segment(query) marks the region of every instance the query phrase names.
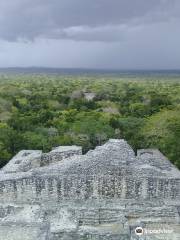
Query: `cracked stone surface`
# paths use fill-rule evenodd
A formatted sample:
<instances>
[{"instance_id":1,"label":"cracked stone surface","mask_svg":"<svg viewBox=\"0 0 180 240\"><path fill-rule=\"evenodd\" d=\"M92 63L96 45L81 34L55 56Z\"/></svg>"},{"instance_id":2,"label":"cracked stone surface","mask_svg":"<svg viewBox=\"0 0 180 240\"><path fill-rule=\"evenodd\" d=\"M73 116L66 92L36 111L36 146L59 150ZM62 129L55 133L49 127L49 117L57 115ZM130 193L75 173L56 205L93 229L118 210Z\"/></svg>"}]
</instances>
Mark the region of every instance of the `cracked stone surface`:
<instances>
[{"instance_id":1,"label":"cracked stone surface","mask_svg":"<svg viewBox=\"0 0 180 240\"><path fill-rule=\"evenodd\" d=\"M92 150L82 156L82 148L78 146L64 146L56 148L48 153L42 153L42 151L24 150L17 154L5 167L0 170L0 240L101 240L133 240L137 239L146 240L180 240L180 171L164 156L157 149L142 149L138 151L137 156L124 139L110 139L107 143ZM142 227L144 234L140 236L135 234L136 227Z\"/></svg>"}]
</instances>

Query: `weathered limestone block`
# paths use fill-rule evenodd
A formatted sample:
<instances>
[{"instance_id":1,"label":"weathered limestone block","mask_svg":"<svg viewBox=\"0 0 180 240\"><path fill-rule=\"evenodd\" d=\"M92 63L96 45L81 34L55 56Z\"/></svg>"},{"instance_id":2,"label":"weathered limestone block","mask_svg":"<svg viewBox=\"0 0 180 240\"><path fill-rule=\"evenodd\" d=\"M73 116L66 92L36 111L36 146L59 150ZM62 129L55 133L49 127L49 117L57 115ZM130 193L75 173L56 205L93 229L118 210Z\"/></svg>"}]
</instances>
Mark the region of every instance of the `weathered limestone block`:
<instances>
[{"instance_id":1,"label":"weathered limestone block","mask_svg":"<svg viewBox=\"0 0 180 240\"><path fill-rule=\"evenodd\" d=\"M41 166L45 166L50 164L55 163L64 159L67 158L77 155L82 155L82 147L76 146L59 146L61 147L54 148L50 153L44 154L42 155L41 160Z\"/></svg>"},{"instance_id":2,"label":"weathered limestone block","mask_svg":"<svg viewBox=\"0 0 180 240\"><path fill-rule=\"evenodd\" d=\"M25 150L21 151L11 160L9 162L2 170L4 173L11 173L22 172L26 172L33 168L35 168L40 167L40 163L42 152L43 151L35 150Z\"/></svg>"},{"instance_id":3,"label":"weathered limestone block","mask_svg":"<svg viewBox=\"0 0 180 240\"><path fill-rule=\"evenodd\" d=\"M20 224L11 222L9 223L1 223L0 226L0 240L33 240L37 239L39 240L43 240L47 239L48 235L46 225L34 224Z\"/></svg>"}]
</instances>

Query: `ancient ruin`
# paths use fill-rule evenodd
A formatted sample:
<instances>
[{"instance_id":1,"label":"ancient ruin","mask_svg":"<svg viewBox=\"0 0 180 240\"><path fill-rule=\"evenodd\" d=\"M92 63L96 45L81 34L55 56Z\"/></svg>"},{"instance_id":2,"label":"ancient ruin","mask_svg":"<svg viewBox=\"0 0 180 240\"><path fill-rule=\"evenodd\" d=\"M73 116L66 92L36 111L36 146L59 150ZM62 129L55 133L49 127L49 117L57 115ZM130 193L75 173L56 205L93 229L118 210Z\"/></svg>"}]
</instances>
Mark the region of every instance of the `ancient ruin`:
<instances>
[{"instance_id":1,"label":"ancient ruin","mask_svg":"<svg viewBox=\"0 0 180 240\"><path fill-rule=\"evenodd\" d=\"M180 240L180 172L158 150L149 149L147 150L139 150L136 155L133 150L125 140L111 139L101 147L100 145L83 156L81 147L75 146L64 146L53 149L50 153L43 153L40 151L24 150L17 154L4 168L0 170L0 240L120 240L129 240L140 239L157 240L155 239Z\"/></svg>"}]
</instances>

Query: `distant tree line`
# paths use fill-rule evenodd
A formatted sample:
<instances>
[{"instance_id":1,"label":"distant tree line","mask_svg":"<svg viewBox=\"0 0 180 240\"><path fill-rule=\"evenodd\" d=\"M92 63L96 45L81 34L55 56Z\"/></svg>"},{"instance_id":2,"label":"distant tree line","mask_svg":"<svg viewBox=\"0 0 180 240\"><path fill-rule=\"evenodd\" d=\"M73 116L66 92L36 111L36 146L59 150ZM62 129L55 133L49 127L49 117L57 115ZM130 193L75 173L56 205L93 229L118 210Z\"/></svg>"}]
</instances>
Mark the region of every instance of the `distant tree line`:
<instances>
[{"instance_id":1,"label":"distant tree line","mask_svg":"<svg viewBox=\"0 0 180 240\"><path fill-rule=\"evenodd\" d=\"M83 146L84 153L98 145L103 143L110 138L125 138L133 147L135 151L139 148L158 148L180 169L180 83L179 79L164 79L160 77L156 79L152 77L132 77L124 76L119 79L116 77L92 77L78 76L74 77L52 76L38 76L23 75L19 76L11 76L4 78L0 77L0 167L4 166L9 160L14 155L20 150L25 149L41 149L48 152L52 147L60 145L70 145L75 144Z\"/></svg>"}]
</instances>

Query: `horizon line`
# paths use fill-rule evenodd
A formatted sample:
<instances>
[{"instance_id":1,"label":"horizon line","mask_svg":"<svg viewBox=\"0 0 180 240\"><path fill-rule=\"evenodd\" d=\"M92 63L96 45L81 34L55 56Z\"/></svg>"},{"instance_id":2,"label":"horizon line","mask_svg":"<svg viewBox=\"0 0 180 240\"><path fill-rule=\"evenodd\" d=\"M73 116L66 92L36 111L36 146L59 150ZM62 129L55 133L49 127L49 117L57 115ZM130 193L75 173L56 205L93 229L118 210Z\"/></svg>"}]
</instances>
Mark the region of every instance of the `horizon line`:
<instances>
[{"instance_id":1,"label":"horizon line","mask_svg":"<svg viewBox=\"0 0 180 240\"><path fill-rule=\"evenodd\" d=\"M106 71L180 71L180 68L100 68L82 67L60 67L36 66L12 66L2 67L0 66L1 71L3 69L45 69L64 70L89 70Z\"/></svg>"}]
</instances>

